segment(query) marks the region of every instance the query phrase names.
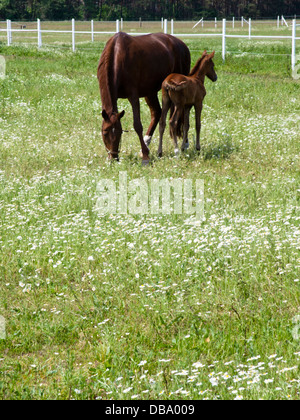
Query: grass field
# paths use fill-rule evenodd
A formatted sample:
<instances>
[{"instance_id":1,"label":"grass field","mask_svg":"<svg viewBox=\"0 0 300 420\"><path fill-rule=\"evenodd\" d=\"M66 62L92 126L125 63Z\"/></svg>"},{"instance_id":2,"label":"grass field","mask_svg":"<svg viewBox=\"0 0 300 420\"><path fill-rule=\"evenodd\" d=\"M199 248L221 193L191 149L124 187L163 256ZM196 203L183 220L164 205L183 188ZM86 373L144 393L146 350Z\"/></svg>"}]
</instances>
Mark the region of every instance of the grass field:
<instances>
[{"instance_id":1,"label":"grass field","mask_svg":"<svg viewBox=\"0 0 300 420\"><path fill-rule=\"evenodd\" d=\"M96 75L97 63L104 44L104 39L72 54L68 48L45 48L39 51L33 46L0 46L0 54L6 58L6 77L0 80L0 315L6 323L0 339L0 399L299 399L300 395L299 190L300 86L290 75L290 44L283 41L230 41L232 50L223 65L219 51L215 59L218 83L206 81L207 93L202 119L201 156L196 155L193 149L176 159L170 139L166 134L163 159L157 159L158 131L151 146L151 166L141 167L138 141L132 126L132 114L128 101L120 100L118 106L126 111L120 163L108 164L101 137L101 106ZM120 171L127 172L128 179L203 179L205 187L205 220L200 226L186 225L184 215L165 215L127 216L116 214L101 217L95 210L98 181L108 178L118 182ZM187 39L194 63L204 49L220 51L220 40L207 38L201 40ZM148 107L141 100L144 128L149 122ZM192 117L190 137L192 143L194 126Z\"/></svg>"}]
</instances>

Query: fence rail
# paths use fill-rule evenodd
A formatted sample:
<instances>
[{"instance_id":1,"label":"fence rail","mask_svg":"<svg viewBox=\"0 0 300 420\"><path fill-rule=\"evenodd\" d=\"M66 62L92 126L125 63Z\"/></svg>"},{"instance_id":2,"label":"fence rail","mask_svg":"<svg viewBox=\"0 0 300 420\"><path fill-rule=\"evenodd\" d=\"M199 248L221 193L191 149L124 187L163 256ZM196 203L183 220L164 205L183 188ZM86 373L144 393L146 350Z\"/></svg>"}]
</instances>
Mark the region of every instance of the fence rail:
<instances>
[{"instance_id":1,"label":"fence rail","mask_svg":"<svg viewBox=\"0 0 300 420\"><path fill-rule=\"evenodd\" d=\"M300 39L296 33L296 29L299 25L296 19L288 20L283 17L278 16L277 20L265 22L263 21L253 21L250 17L248 20L243 17L239 20L233 18L230 20L223 19L222 21L215 20L207 21L203 18L197 22L191 29L195 30L206 27L209 30L216 30L222 23L222 32L218 33L214 32L198 33L199 32L187 33L181 32L181 28L187 23L171 20L169 29L169 21L162 18L161 22L155 22L155 28L158 32L160 30L166 33L170 32L173 35L181 38L188 37L220 37L222 40L222 57L225 62L227 49L226 40L231 38L252 39L283 39L291 41L291 60L292 70L294 70L296 65L296 41ZM37 19L37 22L12 22L8 20L4 22L0 22L0 36L2 32L6 38L8 46L12 45L13 39L13 33L20 34L25 34L32 33L36 34L36 41L39 49L43 46L43 35L50 34L64 34L71 35L72 51L76 52L76 35L85 35L89 36L90 41L94 43L96 35L112 35L121 31L126 31L125 25L128 24L121 19L114 22L105 22L109 30L95 30L95 23L99 26L100 22L79 22L81 26L88 26L89 30L76 30L76 24L75 19L72 19L70 29L42 29L41 19ZM291 30L291 35L267 35L263 34L253 35L253 28L261 24L267 24L271 25L278 30L285 29ZM143 35L151 32L142 32L143 28L151 27L147 22L140 21L135 23L138 27L138 31L128 30L131 35ZM228 30L244 30L247 29L247 34L236 33L228 33ZM47 26L46 22L42 22L44 26Z\"/></svg>"}]
</instances>

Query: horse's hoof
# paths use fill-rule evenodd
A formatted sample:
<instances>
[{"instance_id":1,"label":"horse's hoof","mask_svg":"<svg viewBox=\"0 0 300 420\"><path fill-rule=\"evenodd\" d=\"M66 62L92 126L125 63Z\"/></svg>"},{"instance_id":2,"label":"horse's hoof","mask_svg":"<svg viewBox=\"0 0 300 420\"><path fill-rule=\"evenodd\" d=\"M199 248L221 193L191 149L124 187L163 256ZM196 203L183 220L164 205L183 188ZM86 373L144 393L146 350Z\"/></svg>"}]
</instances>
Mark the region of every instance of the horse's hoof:
<instances>
[{"instance_id":1,"label":"horse's hoof","mask_svg":"<svg viewBox=\"0 0 300 420\"><path fill-rule=\"evenodd\" d=\"M148 166L150 164L150 160L149 159L147 160L142 160L142 166Z\"/></svg>"},{"instance_id":2,"label":"horse's hoof","mask_svg":"<svg viewBox=\"0 0 300 420\"><path fill-rule=\"evenodd\" d=\"M187 142L184 147L184 151L185 150L189 149L190 145L189 142Z\"/></svg>"}]
</instances>

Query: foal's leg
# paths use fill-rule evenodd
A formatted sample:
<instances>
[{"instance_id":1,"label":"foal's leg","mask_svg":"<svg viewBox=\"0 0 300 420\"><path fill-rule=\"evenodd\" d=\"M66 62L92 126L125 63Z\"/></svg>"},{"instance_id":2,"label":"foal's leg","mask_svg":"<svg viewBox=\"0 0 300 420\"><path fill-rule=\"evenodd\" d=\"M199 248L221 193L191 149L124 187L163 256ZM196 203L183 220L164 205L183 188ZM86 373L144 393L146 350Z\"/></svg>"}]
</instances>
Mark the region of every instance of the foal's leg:
<instances>
[{"instance_id":1,"label":"foal's leg","mask_svg":"<svg viewBox=\"0 0 300 420\"><path fill-rule=\"evenodd\" d=\"M143 127L140 118L140 104L138 96L134 96L134 97L129 98L129 100L132 106L134 121L134 128L140 140L142 152L143 162L143 164L147 164L149 161L149 150L143 139Z\"/></svg>"},{"instance_id":2,"label":"foal's leg","mask_svg":"<svg viewBox=\"0 0 300 420\"><path fill-rule=\"evenodd\" d=\"M201 105L195 106L195 110L196 126L196 150L200 152L201 147L200 144L200 140L201 122L202 104Z\"/></svg>"},{"instance_id":3,"label":"foal's leg","mask_svg":"<svg viewBox=\"0 0 300 420\"><path fill-rule=\"evenodd\" d=\"M159 125L160 141L159 139L158 156L162 158L162 152L163 136L165 131L166 125L166 121L167 115L172 103L167 92L163 90L162 95L162 112Z\"/></svg>"},{"instance_id":4,"label":"foal's leg","mask_svg":"<svg viewBox=\"0 0 300 420\"><path fill-rule=\"evenodd\" d=\"M188 134L190 126L189 122L189 118L190 112L191 107L185 107L184 112L184 121L183 138L183 142L181 148L182 152L187 149L188 141Z\"/></svg>"},{"instance_id":5,"label":"foal's leg","mask_svg":"<svg viewBox=\"0 0 300 420\"><path fill-rule=\"evenodd\" d=\"M161 117L162 110L156 93L152 95L145 98L146 102L148 105L150 109L151 113L151 122L145 137L144 138L145 144L149 147L152 137Z\"/></svg>"},{"instance_id":6,"label":"foal's leg","mask_svg":"<svg viewBox=\"0 0 300 420\"><path fill-rule=\"evenodd\" d=\"M182 109L179 107L175 106L174 112L169 122L171 128L171 132L172 132L175 150L174 150L176 155L180 154L179 153L177 137L177 129L180 117L182 114Z\"/></svg>"}]
</instances>

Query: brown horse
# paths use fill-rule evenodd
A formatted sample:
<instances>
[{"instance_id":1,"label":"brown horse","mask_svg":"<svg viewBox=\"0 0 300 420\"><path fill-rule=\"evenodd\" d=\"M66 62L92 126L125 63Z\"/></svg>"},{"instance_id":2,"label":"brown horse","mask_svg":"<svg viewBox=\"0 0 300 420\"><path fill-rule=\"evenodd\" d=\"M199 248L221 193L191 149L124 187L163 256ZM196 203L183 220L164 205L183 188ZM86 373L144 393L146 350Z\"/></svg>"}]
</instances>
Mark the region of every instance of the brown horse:
<instances>
[{"instance_id":1,"label":"brown horse","mask_svg":"<svg viewBox=\"0 0 300 420\"><path fill-rule=\"evenodd\" d=\"M175 154L179 153L177 140L177 136L183 136L183 141L181 149L183 152L188 143L189 118L190 110L194 105L196 120L196 149L200 151L201 114L203 105L203 101L206 95L206 90L204 86L205 75L214 82L218 79L214 69L214 64L212 60L214 56L215 52L209 55L205 50L203 54L187 77L181 74L170 74L164 81L162 85L162 114L160 122L160 139L158 155L162 157L162 146L163 136L166 125L166 117L169 110L173 104L174 110L170 120L170 134L174 141L175 149Z\"/></svg>"},{"instance_id":2,"label":"brown horse","mask_svg":"<svg viewBox=\"0 0 300 420\"><path fill-rule=\"evenodd\" d=\"M98 68L98 77L102 103L102 113L103 119L102 132L104 143L110 158L118 159L120 143L122 132L121 119L124 115L124 111L118 112L117 102L118 98L128 98L133 109L134 127L140 139L144 164L149 161L149 148L150 142L161 115L161 108L157 94L161 87L163 80L171 73L177 72L183 74L189 74L191 59L189 49L182 41L170 35L159 33L133 37L121 32L110 39L106 45L101 56ZM151 112L151 122L145 137L143 139L143 129L140 117L140 105L139 101L140 97L145 97Z\"/></svg>"}]
</instances>

